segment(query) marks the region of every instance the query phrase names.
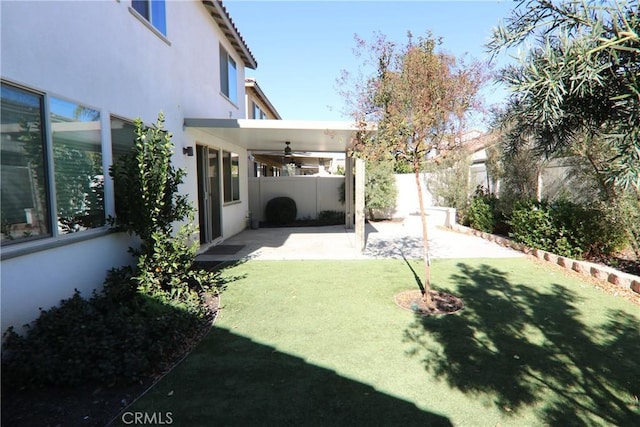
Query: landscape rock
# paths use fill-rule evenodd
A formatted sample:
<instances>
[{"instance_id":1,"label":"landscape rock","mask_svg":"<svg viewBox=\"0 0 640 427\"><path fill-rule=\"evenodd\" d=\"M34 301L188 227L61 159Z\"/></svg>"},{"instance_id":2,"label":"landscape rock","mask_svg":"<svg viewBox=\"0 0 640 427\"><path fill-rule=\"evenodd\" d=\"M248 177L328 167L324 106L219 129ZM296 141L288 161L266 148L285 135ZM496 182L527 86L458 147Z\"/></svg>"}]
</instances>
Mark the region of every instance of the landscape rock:
<instances>
[{"instance_id":1,"label":"landscape rock","mask_svg":"<svg viewBox=\"0 0 640 427\"><path fill-rule=\"evenodd\" d=\"M600 268L593 266L590 268L590 272L591 276L599 280L606 281L608 280L609 274L609 273L605 271Z\"/></svg>"},{"instance_id":2,"label":"landscape rock","mask_svg":"<svg viewBox=\"0 0 640 427\"><path fill-rule=\"evenodd\" d=\"M544 258L545 260L553 263L557 263L557 260L558 256L552 253L546 252L545 251Z\"/></svg>"},{"instance_id":3,"label":"landscape rock","mask_svg":"<svg viewBox=\"0 0 640 427\"><path fill-rule=\"evenodd\" d=\"M574 261L571 269L579 273L584 274L588 272L587 268L583 263L578 261Z\"/></svg>"},{"instance_id":4,"label":"landscape rock","mask_svg":"<svg viewBox=\"0 0 640 427\"><path fill-rule=\"evenodd\" d=\"M608 282L616 285L619 286L628 288L631 284L631 280L628 278L626 278L620 274L616 273L610 273L608 277Z\"/></svg>"}]
</instances>

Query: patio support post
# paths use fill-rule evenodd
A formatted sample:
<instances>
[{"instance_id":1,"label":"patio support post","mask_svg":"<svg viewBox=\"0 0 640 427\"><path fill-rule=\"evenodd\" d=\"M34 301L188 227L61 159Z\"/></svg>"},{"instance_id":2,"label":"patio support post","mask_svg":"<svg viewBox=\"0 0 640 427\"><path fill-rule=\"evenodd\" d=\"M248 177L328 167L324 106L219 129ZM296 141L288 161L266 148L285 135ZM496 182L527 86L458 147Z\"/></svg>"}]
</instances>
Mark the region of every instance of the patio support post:
<instances>
[{"instance_id":1,"label":"patio support post","mask_svg":"<svg viewBox=\"0 0 640 427\"><path fill-rule=\"evenodd\" d=\"M354 228L354 208L353 185L354 181L353 176L353 159L348 152L345 152L345 226L348 230Z\"/></svg>"},{"instance_id":2,"label":"patio support post","mask_svg":"<svg viewBox=\"0 0 640 427\"><path fill-rule=\"evenodd\" d=\"M355 215L355 238L356 250L358 254L362 253L366 245L365 237L365 163L363 159L357 158L355 165Z\"/></svg>"}]
</instances>

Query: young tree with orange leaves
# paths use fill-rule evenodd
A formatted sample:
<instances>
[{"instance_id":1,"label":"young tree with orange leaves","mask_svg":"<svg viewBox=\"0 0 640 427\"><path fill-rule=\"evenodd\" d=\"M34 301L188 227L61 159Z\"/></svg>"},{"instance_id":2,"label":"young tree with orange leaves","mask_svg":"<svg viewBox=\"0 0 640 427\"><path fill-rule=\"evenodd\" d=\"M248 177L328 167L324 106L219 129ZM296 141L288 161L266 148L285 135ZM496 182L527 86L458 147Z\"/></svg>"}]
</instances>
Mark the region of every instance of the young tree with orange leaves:
<instances>
[{"instance_id":1,"label":"young tree with orange leaves","mask_svg":"<svg viewBox=\"0 0 640 427\"><path fill-rule=\"evenodd\" d=\"M362 80L351 92L357 96L351 98L352 113L362 131L353 148L355 154L371 160L384 160L391 156L409 163L412 167L418 191L423 237L425 275L424 279L423 302L430 309L434 305L430 292L430 266L427 224L420 174L426 161L434 161L461 146L461 137L468 114L479 106L478 93L483 83L487 81L485 67L479 62L465 64L453 56L439 50L442 41L428 33L425 37L413 38L409 33L406 45L397 45L379 34L374 43L369 44L357 38L358 49L361 54L368 53L375 65L375 74ZM377 124L376 132L366 132L372 122Z\"/></svg>"}]
</instances>

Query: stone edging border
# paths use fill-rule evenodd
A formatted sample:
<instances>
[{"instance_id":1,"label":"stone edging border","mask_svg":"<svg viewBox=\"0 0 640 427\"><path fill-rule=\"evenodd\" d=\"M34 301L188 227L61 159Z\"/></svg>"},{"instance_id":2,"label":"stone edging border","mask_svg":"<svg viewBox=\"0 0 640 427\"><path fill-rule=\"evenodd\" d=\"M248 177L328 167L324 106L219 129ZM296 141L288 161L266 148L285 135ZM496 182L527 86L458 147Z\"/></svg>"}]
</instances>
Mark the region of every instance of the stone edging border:
<instances>
[{"instance_id":1,"label":"stone edging border","mask_svg":"<svg viewBox=\"0 0 640 427\"><path fill-rule=\"evenodd\" d=\"M448 228L454 231L477 236L505 247L511 248L567 269L572 270L582 275L592 277L598 280L608 282L622 288L630 289L640 295L640 276L630 274L619 271L611 267L604 266L584 261L575 260L538 249L533 249L510 239L457 224L454 224Z\"/></svg>"}]
</instances>

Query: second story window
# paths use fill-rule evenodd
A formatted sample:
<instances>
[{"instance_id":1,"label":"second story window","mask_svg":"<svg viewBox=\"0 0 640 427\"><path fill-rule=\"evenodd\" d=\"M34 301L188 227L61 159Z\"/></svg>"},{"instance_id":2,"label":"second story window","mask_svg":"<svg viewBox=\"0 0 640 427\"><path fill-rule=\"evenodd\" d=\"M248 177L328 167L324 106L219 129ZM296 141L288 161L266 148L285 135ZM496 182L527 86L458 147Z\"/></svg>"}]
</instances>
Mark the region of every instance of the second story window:
<instances>
[{"instance_id":1,"label":"second story window","mask_svg":"<svg viewBox=\"0 0 640 427\"><path fill-rule=\"evenodd\" d=\"M256 103L253 103L253 118L256 119L266 119L266 115Z\"/></svg>"},{"instance_id":2,"label":"second story window","mask_svg":"<svg viewBox=\"0 0 640 427\"><path fill-rule=\"evenodd\" d=\"M165 0L132 0L132 8L150 23L161 33L166 37L166 23Z\"/></svg>"},{"instance_id":3,"label":"second story window","mask_svg":"<svg viewBox=\"0 0 640 427\"><path fill-rule=\"evenodd\" d=\"M236 63L233 59L221 45L220 47L220 73L221 91L229 100L235 104L237 104L237 68Z\"/></svg>"}]
</instances>

